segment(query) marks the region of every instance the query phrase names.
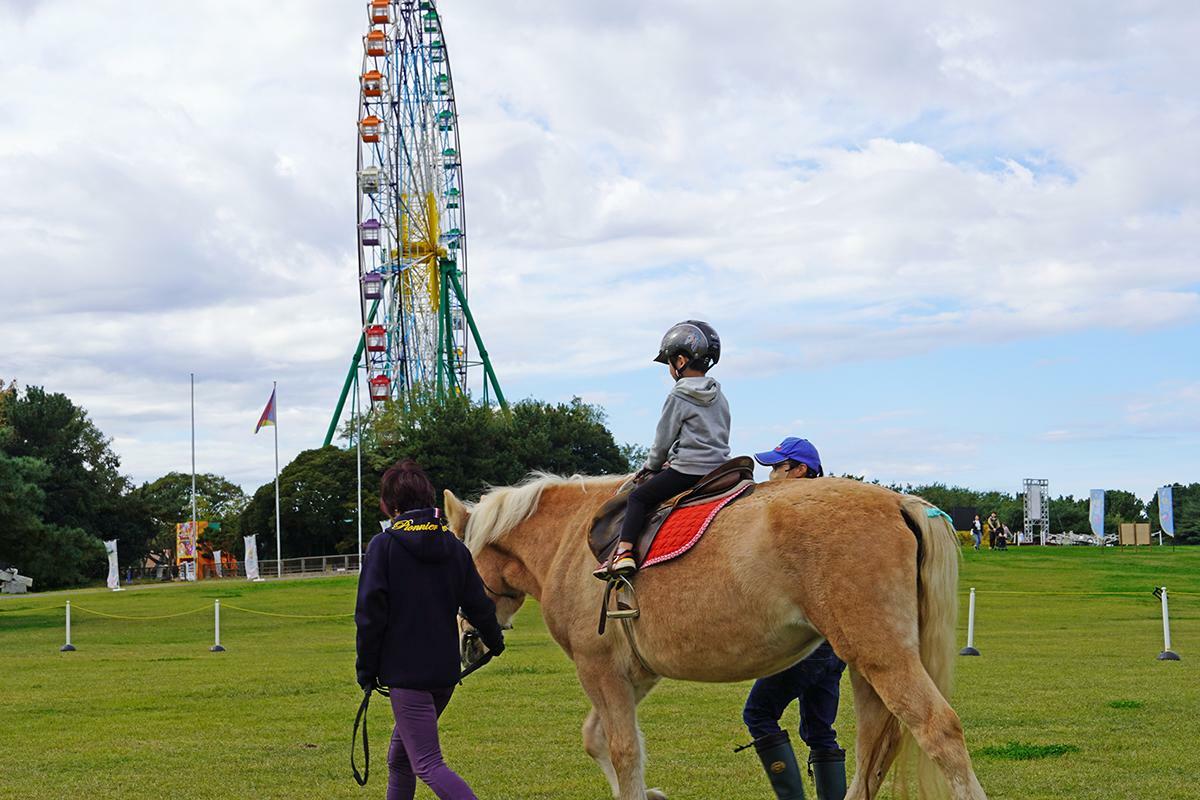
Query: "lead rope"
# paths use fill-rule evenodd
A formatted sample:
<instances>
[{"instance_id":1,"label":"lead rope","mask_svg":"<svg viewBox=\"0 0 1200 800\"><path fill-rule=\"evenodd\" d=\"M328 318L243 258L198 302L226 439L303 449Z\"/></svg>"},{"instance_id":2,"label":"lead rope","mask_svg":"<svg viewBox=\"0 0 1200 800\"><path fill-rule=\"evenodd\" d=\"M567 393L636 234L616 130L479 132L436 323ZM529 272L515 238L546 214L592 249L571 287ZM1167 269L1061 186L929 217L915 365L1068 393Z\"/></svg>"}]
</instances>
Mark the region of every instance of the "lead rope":
<instances>
[{"instance_id":1,"label":"lead rope","mask_svg":"<svg viewBox=\"0 0 1200 800\"><path fill-rule=\"evenodd\" d=\"M366 689L361 703L357 712L353 728L350 760L354 779L360 787L365 786L368 781L370 758L368 733L366 718L372 692L377 691L384 696L389 696L389 692L385 687L377 686ZM362 731L364 762L363 771L360 773L356 765L355 760L357 737L360 726Z\"/></svg>"},{"instance_id":2,"label":"lead rope","mask_svg":"<svg viewBox=\"0 0 1200 800\"><path fill-rule=\"evenodd\" d=\"M377 692L386 697L390 696L389 690L385 687L377 685L364 691L364 695L357 712L353 728L350 760L353 776L356 782L361 788L368 783L369 775L370 755L367 722L367 713L372 692ZM464 679L484 666L494 658L494 654L487 653L460 673L456 682L461 685ZM364 764L362 772L358 770L355 759L357 748L357 740L360 727L362 732Z\"/></svg>"}]
</instances>

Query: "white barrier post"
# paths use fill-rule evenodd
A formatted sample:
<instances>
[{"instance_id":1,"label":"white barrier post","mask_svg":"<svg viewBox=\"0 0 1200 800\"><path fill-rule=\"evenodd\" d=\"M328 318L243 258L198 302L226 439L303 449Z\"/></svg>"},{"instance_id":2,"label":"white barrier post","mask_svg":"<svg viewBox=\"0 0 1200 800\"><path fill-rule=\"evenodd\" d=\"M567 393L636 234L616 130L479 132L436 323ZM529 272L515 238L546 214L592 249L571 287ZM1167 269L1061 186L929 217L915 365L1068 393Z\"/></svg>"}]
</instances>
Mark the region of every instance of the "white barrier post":
<instances>
[{"instance_id":1,"label":"white barrier post","mask_svg":"<svg viewBox=\"0 0 1200 800\"><path fill-rule=\"evenodd\" d=\"M974 631L975 619L976 597L976 591L974 587L970 588L967 645L958 653L963 656L981 656L980 652L974 646Z\"/></svg>"},{"instance_id":2,"label":"white barrier post","mask_svg":"<svg viewBox=\"0 0 1200 800\"><path fill-rule=\"evenodd\" d=\"M1163 625L1164 645L1164 650L1157 656L1157 660L1170 661L1177 661L1181 660L1179 655L1173 652L1171 647L1168 606L1167 587L1160 587L1160 593Z\"/></svg>"},{"instance_id":3,"label":"white barrier post","mask_svg":"<svg viewBox=\"0 0 1200 800\"><path fill-rule=\"evenodd\" d=\"M210 649L211 652L224 652L225 648L220 643L220 602L218 598L214 602L214 644Z\"/></svg>"},{"instance_id":4,"label":"white barrier post","mask_svg":"<svg viewBox=\"0 0 1200 800\"><path fill-rule=\"evenodd\" d=\"M66 630L65 639L65 644L60 648L60 652L71 652L76 650L75 646L71 643L71 605L69 600L66 601L65 620L65 626Z\"/></svg>"}]
</instances>

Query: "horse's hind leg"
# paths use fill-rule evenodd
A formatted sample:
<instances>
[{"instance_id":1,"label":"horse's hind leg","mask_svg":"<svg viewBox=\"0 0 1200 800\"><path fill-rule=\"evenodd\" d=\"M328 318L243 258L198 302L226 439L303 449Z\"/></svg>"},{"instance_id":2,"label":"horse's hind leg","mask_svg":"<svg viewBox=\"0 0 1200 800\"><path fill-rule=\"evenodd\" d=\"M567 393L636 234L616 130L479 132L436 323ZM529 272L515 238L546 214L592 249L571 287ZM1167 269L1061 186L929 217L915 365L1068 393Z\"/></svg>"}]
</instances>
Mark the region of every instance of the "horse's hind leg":
<instances>
[{"instance_id":1,"label":"horse's hind leg","mask_svg":"<svg viewBox=\"0 0 1200 800\"><path fill-rule=\"evenodd\" d=\"M847 794L847 800L868 800L878 797L885 776L898 751L902 736L899 720L891 713L869 682L855 670L851 668L850 672L854 695L855 714L857 722L856 768L852 783Z\"/></svg>"},{"instance_id":2,"label":"horse's hind leg","mask_svg":"<svg viewBox=\"0 0 1200 800\"><path fill-rule=\"evenodd\" d=\"M856 666L890 711L907 727L922 750L941 770L947 780L953 800L987 800L985 795L972 769L960 719L944 698L922 665L914 651L909 655L901 654L884 663Z\"/></svg>"},{"instance_id":3,"label":"horse's hind leg","mask_svg":"<svg viewBox=\"0 0 1200 800\"><path fill-rule=\"evenodd\" d=\"M585 751L595 760L608 781L611 788L613 797L617 797L619 792L618 778L609 753L609 746L600 717L594 708L589 711L585 719L582 732Z\"/></svg>"}]
</instances>

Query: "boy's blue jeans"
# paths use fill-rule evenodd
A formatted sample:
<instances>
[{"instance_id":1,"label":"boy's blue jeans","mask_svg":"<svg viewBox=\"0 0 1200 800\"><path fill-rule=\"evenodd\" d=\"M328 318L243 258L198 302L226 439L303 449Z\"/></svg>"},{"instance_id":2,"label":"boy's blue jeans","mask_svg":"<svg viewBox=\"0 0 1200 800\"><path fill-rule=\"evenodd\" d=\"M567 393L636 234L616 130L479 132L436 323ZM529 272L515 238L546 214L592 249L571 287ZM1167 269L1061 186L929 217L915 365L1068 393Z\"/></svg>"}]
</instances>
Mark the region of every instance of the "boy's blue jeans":
<instances>
[{"instance_id":1,"label":"boy's blue jeans","mask_svg":"<svg viewBox=\"0 0 1200 800\"><path fill-rule=\"evenodd\" d=\"M778 721L792 701L799 700L800 708L799 735L811 750L832 750L838 748L834 724L838 708L841 677L846 665L835 655L828 642L823 644L802 661L782 672L755 682L743 709L743 719L754 739L781 731Z\"/></svg>"}]
</instances>

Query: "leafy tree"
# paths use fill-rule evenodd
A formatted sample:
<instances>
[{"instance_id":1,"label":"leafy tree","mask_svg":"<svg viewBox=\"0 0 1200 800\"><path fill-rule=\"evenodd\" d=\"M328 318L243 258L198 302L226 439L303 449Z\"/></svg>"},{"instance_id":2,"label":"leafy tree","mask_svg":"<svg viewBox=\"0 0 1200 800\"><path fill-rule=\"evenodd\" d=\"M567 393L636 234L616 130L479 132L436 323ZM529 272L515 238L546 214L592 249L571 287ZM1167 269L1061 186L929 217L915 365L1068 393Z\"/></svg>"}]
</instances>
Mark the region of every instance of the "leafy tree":
<instances>
[{"instance_id":1,"label":"leafy tree","mask_svg":"<svg viewBox=\"0 0 1200 800\"><path fill-rule=\"evenodd\" d=\"M215 549L229 550L239 543L239 526L240 516L249 499L241 488L219 475L205 473L196 475L196 491L197 519L220 523L220 530L207 529L205 539ZM133 491L133 495L145 503L153 520L156 533L153 544L158 549L174 549L176 539L175 524L191 520L191 474L171 472L154 481L145 483Z\"/></svg>"},{"instance_id":2,"label":"leafy tree","mask_svg":"<svg viewBox=\"0 0 1200 800\"><path fill-rule=\"evenodd\" d=\"M51 469L43 461L28 457L13 457L0 450L0 561L19 567L22 573L34 579L34 589L53 589L77 584L100 576L106 562L103 543L77 528L63 528L43 522L45 495L39 484L47 479Z\"/></svg>"},{"instance_id":3,"label":"leafy tree","mask_svg":"<svg viewBox=\"0 0 1200 800\"><path fill-rule=\"evenodd\" d=\"M1049 504L1050 525L1052 532L1058 533L1065 532L1074 532L1080 534L1091 534L1091 529L1089 520L1090 506L1090 499L1086 497L1077 499L1070 495L1050 499Z\"/></svg>"},{"instance_id":4,"label":"leafy tree","mask_svg":"<svg viewBox=\"0 0 1200 800\"><path fill-rule=\"evenodd\" d=\"M364 446L382 459L382 467L404 457L411 457L424 467L438 489L449 488L461 497L478 497L489 485L512 485L536 470L567 474L617 474L629 471L629 456L619 448L604 423L603 411L576 398L569 403L552 404L528 399L514 404L508 412L462 397L441 401L426 397L409 400L407 404L390 403L373 417L364 435Z\"/></svg>"},{"instance_id":5,"label":"leafy tree","mask_svg":"<svg viewBox=\"0 0 1200 800\"><path fill-rule=\"evenodd\" d=\"M622 451L605 425L605 417L602 410L575 397L570 403L550 404L530 399L519 402L512 409L512 431L514 452L522 469L528 471L536 469L559 474L620 474L629 471L629 458Z\"/></svg>"},{"instance_id":6,"label":"leafy tree","mask_svg":"<svg viewBox=\"0 0 1200 800\"><path fill-rule=\"evenodd\" d=\"M77 530L98 540L117 539L119 555L122 563L138 562L145 556L154 532L148 509L136 498L129 495L130 483L119 471L119 461L108 440L89 418L86 412L60 393L48 393L41 387L27 387L22 394L11 385L0 394L3 423L0 427L0 450L16 458L32 459L44 465L46 470L36 470L36 485L44 497L38 517L53 531ZM64 576L91 573L89 567L63 563ZM84 556L92 549L81 541L68 552Z\"/></svg>"},{"instance_id":7,"label":"leafy tree","mask_svg":"<svg viewBox=\"0 0 1200 800\"><path fill-rule=\"evenodd\" d=\"M1175 539L1176 544L1200 544L1200 483L1181 484L1177 483L1172 487L1174 519ZM1157 492L1146 506L1147 514L1153 522L1152 529L1158 530L1159 508ZM1171 541L1165 537L1164 541Z\"/></svg>"},{"instance_id":8,"label":"leafy tree","mask_svg":"<svg viewBox=\"0 0 1200 800\"><path fill-rule=\"evenodd\" d=\"M357 546L357 527L355 516L356 455L354 451L328 446L302 452L280 472L280 536L283 553L286 558L354 551ZM241 514L240 529L244 535L258 534L260 558L275 558L275 488L273 480L257 490ZM372 466L375 462L364 458L364 536L375 532L369 527L373 512L378 506L377 490L380 473Z\"/></svg>"},{"instance_id":9,"label":"leafy tree","mask_svg":"<svg viewBox=\"0 0 1200 800\"><path fill-rule=\"evenodd\" d=\"M631 472L636 472L642 468L649 454L649 447L645 445L630 443L625 443L619 447L620 452L625 461L624 471Z\"/></svg>"},{"instance_id":10,"label":"leafy tree","mask_svg":"<svg viewBox=\"0 0 1200 800\"><path fill-rule=\"evenodd\" d=\"M505 411L462 397L439 401L431 397L416 397L377 409L363 430L363 485L364 533L367 539L376 531L373 520L378 518L378 480L389 465L403 458L412 458L426 470L438 491L448 487L461 497L477 497L491 485L513 485L537 470L568 474L624 473L629 470L629 460L605 426L602 411L577 399L559 405L525 399ZM281 547L286 558L357 550L355 450L329 447L303 452L280 473ZM274 482L259 487L240 516L241 533L260 535L260 554L273 558L275 535Z\"/></svg>"},{"instance_id":11,"label":"leafy tree","mask_svg":"<svg viewBox=\"0 0 1200 800\"><path fill-rule=\"evenodd\" d=\"M529 470L539 468L523 464L516 452L512 419L499 409L461 397L439 401L431 397L410 398L407 405L396 402L389 403L371 420L369 437L364 442L373 440L370 450L381 459L383 467L404 457L413 458L428 473L438 491L448 487L461 497L476 497L490 485L505 485L519 481Z\"/></svg>"},{"instance_id":12,"label":"leafy tree","mask_svg":"<svg viewBox=\"0 0 1200 800\"><path fill-rule=\"evenodd\" d=\"M984 523L992 512L996 513L1001 523L1014 532L1022 530L1024 522L1023 499L1018 495L992 491L981 491L938 483L923 485L906 485L902 487L891 487L904 493L918 495L944 510L956 508L974 508Z\"/></svg>"}]
</instances>

